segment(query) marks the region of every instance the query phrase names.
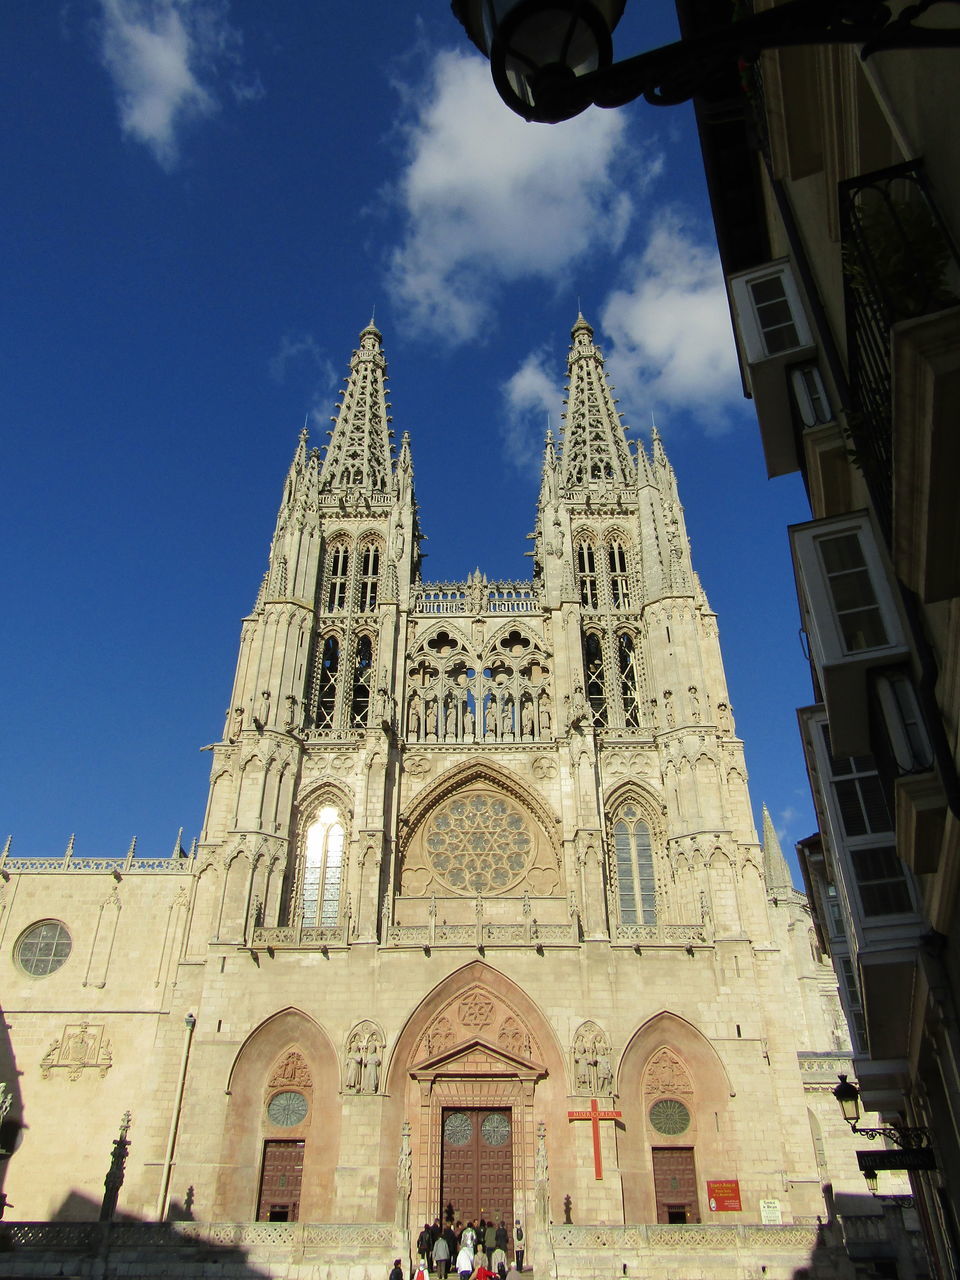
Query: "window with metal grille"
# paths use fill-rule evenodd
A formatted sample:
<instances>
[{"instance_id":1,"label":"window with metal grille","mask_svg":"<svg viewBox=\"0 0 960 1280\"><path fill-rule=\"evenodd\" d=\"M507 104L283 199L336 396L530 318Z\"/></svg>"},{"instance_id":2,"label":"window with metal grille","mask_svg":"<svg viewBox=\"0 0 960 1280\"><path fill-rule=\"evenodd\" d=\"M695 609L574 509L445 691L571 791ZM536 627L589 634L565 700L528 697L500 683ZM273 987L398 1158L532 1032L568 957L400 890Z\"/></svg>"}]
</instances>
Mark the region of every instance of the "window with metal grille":
<instances>
[{"instance_id":1,"label":"window with metal grille","mask_svg":"<svg viewBox=\"0 0 960 1280\"><path fill-rule=\"evenodd\" d=\"M350 561L349 548L344 544L338 544L332 548L330 556L330 576L328 596L328 611L335 611L347 608L349 594L349 569Z\"/></svg>"},{"instance_id":2,"label":"window with metal grille","mask_svg":"<svg viewBox=\"0 0 960 1280\"><path fill-rule=\"evenodd\" d=\"M596 608L598 604L595 549L591 543L584 541L578 545L578 571L580 587L581 603L588 608Z\"/></svg>"},{"instance_id":3,"label":"window with metal grille","mask_svg":"<svg viewBox=\"0 0 960 1280\"><path fill-rule=\"evenodd\" d=\"M326 729L333 727L336 709L336 693L340 651L339 639L335 636L327 636L323 642L320 669L317 684L318 689L315 722L317 728Z\"/></svg>"},{"instance_id":4,"label":"window with metal grille","mask_svg":"<svg viewBox=\"0 0 960 1280\"><path fill-rule=\"evenodd\" d=\"M363 612L375 610L377 600L380 552L378 545L370 544L363 548L361 559L359 600L359 609Z\"/></svg>"},{"instance_id":5,"label":"window with metal grille","mask_svg":"<svg viewBox=\"0 0 960 1280\"><path fill-rule=\"evenodd\" d=\"M624 546L618 541L613 541L608 548L608 563L611 601L615 609L630 609L629 573L627 555Z\"/></svg>"}]
</instances>

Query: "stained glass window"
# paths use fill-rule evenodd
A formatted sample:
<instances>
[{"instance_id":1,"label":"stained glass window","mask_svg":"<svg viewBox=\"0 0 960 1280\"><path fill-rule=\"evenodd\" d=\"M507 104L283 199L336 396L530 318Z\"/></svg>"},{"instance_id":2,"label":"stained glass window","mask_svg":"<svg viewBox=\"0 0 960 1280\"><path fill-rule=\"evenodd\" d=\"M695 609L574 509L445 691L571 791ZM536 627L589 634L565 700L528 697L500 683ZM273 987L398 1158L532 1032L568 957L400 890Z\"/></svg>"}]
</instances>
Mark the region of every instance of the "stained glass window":
<instances>
[{"instance_id":1,"label":"stained glass window","mask_svg":"<svg viewBox=\"0 0 960 1280\"><path fill-rule=\"evenodd\" d=\"M456 796L440 807L429 822L425 837L425 851L436 874L448 886L458 892L480 894L502 892L517 882L525 872L534 851L534 844L525 816L504 797L480 793Z\"/></svg>"}]
</instances>

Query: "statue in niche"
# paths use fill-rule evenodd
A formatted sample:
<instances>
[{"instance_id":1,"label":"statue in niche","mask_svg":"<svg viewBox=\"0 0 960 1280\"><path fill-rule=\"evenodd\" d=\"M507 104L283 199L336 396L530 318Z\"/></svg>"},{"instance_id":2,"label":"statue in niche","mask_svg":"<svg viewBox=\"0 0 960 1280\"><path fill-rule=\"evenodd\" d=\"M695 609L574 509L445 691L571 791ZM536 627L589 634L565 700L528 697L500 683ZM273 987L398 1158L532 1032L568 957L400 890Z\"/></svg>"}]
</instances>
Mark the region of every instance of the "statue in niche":
<instances>
[{"instance_id":1,"label":"statue in niche","mask_svg":"<svg viewBox=\"0 0 960 1280\"><path fill-rule=\"evenodd\" d=\"M575 1085L577 1093L586 1094L592 1092L593 1076L593 1063L585 1047L581 1047L575 1056Z\"/></svg>"},{"instance_id":2,"label":"statue in niche","mask_svg":"<svg viewBox=\"0 0 960 1280\"><path fill-rule=\"evenodd\" d=\"M728 734L731 731L730 710L727 702L720 702L717 706L718 720L721 731Z\"/></svg>"},{"instance_id":3,"label":"statue in niche","mask_svg":"<svg viewBox=\"0 0 960 1280\"><path fill-rule=\"evenodd\" d=\"M700 700L699 701L698 691L696 686L690 686L688 690L690 697L691 717L694 723L699 723L701 719Z\"/></svg>"},{"instance_id":4,"label":"statue in niche","mask_svg":"<svg viewBox=\"0 0 960 1280\"><path fill-rule=\"evenodd\" d=\"M513 719L513 701L509 696L503 701L501 720L502 734L501 736L505 738L512 735L514 730Z\"/></svg>"},{"instance_id":5,"label":"statue in niche","mask_svg":"<svg viewBox=\"0 0 960 1280\"><path fill-rule=\"evenodd\" d=\"M359 1050L347 1054L347 1068L345 1082L345 1091L358 1092L360 1088L363 1065L363 1058Z\"/></svg>"},{"instance_id":6,"label":"statue in niche","mask_svg":"<svg viewBox=\"0 0 960 1280\"><path fill-rule=\"evenodd\" d=\"M529 699L525 699L522 706L521 715L521 728L522 736L526 738L532 738L534 733L534 719L532 701Z\"/></svg>"},{"instance_id":7,"label":"statue in niche","mask_svg":"<svg viewBox=\"0 0 960 1280\"><path fill-rule=\"evenodd\" d=\"M438 713L437 702L435 698L431 698L427 704L426 717L426 730L428 737L436 738L438 726Z\"/></svg>"},{"instance_id":8,"label":"statue in niche","mask_svg":"<svg viewBox=\"0 0 960 1280\"><path fill-rule=\"evenodd\" d=\"M454 699L448 701L445 718L445 737L451 740L457 736L457 724L456 705Z\"/></svg>"},{"instance_id":9,"label":"statue in niche","mask_svg":"<svg viewBox=\"0 0 960 1280\"><path fill-rule=\"evenodd\" d=\"M598 1055L596 1063L597 1081L597 1092L602 1095L610 1095L613 1091L613 1071L609 1053L603 1052Z\"/></svg>"},{"instance_id":10,"label":"statue in niche","mask_svg":"<svg viewBox=\"0 0 960 1280\"><path fill-rule=\"evenodd\" d=\"M675 715L672 700L672 690L663 690L663 696L667 727L673 727L675 723Z\"/></svg>"},{"instance_id":11,"label":"statue in niche","mask_svg":"<svg viewBox=\"0 0 960 1280\"><path fill-rule=\"evenodd\" d=\"M419 738L421 725L419 699L415 696L410 701L408 713L408 733L411 738Z\"/></svg>"},{"instance_id":12,"label":"statue in niche","mask_svg":"<svg viewBox=\"0 0 960 1280\"><path fill-rule=\"evenodd\" d=\"M467 738L472 738L474 734L475 722L474 715L470 707L469 703L465 703L463 714L464 736Z\"/></svg>"},{"instance_id":13,"label":"statue in niche","mask_svg":"<svg viewBox=\"0 0 960 1280\"><path fill-rule=\"evenodd\" d=\"M377 1051L378 1047L375 1042L369 1049L363 1066L362 1085L363 1092L374 1094L378 1092L379 1078L381 1059Z\"/></svg>"},{"instance_id":14,"label":"statue in niche","mask_svg":"<svg viewBox=\"0 0 960 1280\"><path fill-rule=\"evenodd\" d=\"M487 705L486 722L486 734L495 738L498 736L498 719L496 699L492 695Z\"/></svg>"},{"instance_id":15,"label":"statue in niche","mask_svg":"<svg viewBox=\"0 0 960 1280\"><path fill-rule=\"evenodd\" d=\"M287 704L287 711L285 719L285 727L288 731L292 730L296 722L296 716L298 703L297 699L293 694L288 694L285 700Z\"/></svg>"},{"instance_id":16,"label":"statue in niche","mask_svg":"<svg viewBox=\"0 0 960 1280\"><path fill-rule=\"evenodd\" d=\"M348 1042L345 1078L345 1091L356 1093L377 1093L379 1088L379 1078L382 1059L381 1054L383 1043L379 1032L371 1022L362 1023L353 1031Z\"/></svg>"}]
</instances>

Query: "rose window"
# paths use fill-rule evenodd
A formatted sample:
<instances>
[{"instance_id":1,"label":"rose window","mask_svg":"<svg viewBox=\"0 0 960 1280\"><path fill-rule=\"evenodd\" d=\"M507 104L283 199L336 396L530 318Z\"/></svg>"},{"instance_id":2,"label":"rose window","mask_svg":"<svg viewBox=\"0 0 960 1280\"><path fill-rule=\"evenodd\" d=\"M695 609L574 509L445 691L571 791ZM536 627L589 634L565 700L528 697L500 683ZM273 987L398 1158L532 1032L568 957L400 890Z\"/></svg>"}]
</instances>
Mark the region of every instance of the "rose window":
<instances>
[{"instance_id":1,"label":"rose window","mask_svg":"<svg viewBox=\"0 0 960 1280\"><path fill-rule=\"evenodd\" d=\"M534 845L525 817L517 808L501 797L476 794L450 800L437 811L427 827L425 848L436 875L456 892L481 894L502 892L517 882L527 869Z\"/></svg>"}]
</instances>

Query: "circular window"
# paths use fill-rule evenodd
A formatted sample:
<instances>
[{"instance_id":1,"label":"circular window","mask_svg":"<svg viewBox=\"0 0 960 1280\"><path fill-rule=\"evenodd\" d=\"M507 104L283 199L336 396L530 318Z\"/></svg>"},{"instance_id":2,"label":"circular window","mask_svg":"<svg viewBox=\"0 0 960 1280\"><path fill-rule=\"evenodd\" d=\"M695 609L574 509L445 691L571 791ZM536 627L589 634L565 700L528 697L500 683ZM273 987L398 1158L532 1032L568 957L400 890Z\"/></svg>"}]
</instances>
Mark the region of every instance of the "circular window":
<instances>
[{"instance_id":1,"label":"circular window","mask_svg":"<svg viewBox=\"0 0 960 1280\"><path fill-rule=\"evenodd\" d=\"M506 890L519 880L527 868L534 846L526 819L519 809L500 796L475 793L455 797L439 808L430 821L425 836L425 850L435 872L447 886L462 893L496 893Z\"/></svg>"},{"instance_id":2,"label":"circular window","mask_svg":"<svg viewBox=\"0 0 960 1280\"><path fill-rule=\"evenodd\" d=\"M674 1136L681 1134L687 1130L691 1121L690 1113L687 1107L680 1101L673 1099L661 1099L654 1103L649 1112L650 1121L654 1129L663 1135Z\"/></svg>"},{"instance_id":3,"label":"circular window","mask_svg":"<svg viewBox=\"0 0 960 1280\"><path fill-rule=\"evenodd\" d=\"M481 1135L486 1145L496 1147L504 1145L510 1138L510 1121L507 1115L500 1113L490 1113L483 1119L481 1126Z\"/></svg>"},{"instance_id":4,"label":"circular window","mask_svg":"<svg viewBox=\"0 0 960 1280\"><path fill-rule=\"evenodd\" d=\"M61 967L69 957L72 946L72 939L66 927L58 921L47 920L30 927L21 937L17 945L15 954L17 962L24 971L33 976L47 976Z\"/></svg>"},{"instance_id":5,"label":"circular window","mask_svg":"<svg viewBox=\"0 0 960 1280\"><path fill-rule=\"evenodd\" d=\"M276 1094L270 1101L267 1108L267 1114L271 1123L280 1127L292 1127L302 1122L308 1112L308 1105L306 1097L297 1091L286 1091Z\"/></svg>"},{"instance_id":6,"label":"circular window","mask_svg":"<svg viewBox=\"0 0 960 1280\"><path fill-rule=\"evenodd\" d=\"M443 1130L444 1139L450 1146L461 1147L467 1145L471 1140L473 1133L473 1125L470 1116L463 1112L456 1112L448 1115L444 1121Z\"/></svg>"}]
</instances>

